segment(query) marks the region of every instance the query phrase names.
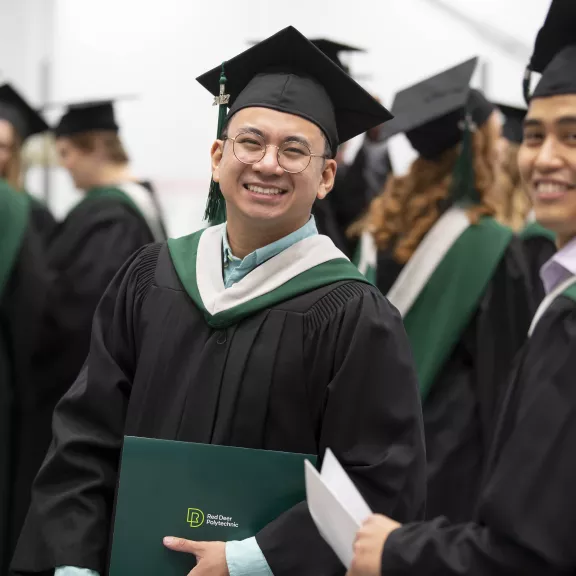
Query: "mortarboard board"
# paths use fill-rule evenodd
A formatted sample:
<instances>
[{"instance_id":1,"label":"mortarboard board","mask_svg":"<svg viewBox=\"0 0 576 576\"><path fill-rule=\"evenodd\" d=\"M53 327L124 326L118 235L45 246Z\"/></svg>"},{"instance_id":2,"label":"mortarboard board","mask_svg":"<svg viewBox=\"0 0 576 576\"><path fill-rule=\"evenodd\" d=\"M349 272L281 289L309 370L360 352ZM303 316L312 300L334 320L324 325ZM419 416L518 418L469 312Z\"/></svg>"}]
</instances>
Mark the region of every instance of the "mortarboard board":
<instances>
[{"instance_id":1,"label":"mortarboard board","mask_svg":"<svg viewBox=\"0 0 576 576\"><path fill-rule=\"evenodd\" d=\"M365 50L360 48L344 44L327 39L314 39L310 41L342 69L349 73L349 69L341 60L338 53L345 52L365 52Z\"/></svg>"},{"instance_id":2,"label":"mortarboard board","mask_svg":"<svg viewBox=\"0 0 576 576\"><path fill-rule=\"evenodd\" d=\"M564 94L576 94L576 3L572 0L552 0L546 19L537 36L533 53L524 78L524 95L527 102L531 99ZM539 72L542 76L533 94L530 96L530 79L532 71Z\"/></svg>"},{"instance_id":3,"label":"mortarboard board","mask_svg":"<svg viewBox=\"0 0 576 576\"><path fill-rule=\"evenodd\" d=\"M39 112L33 109L28 103L8 82L0 86L0 119L10 122L23 141L35 134L47 131L49 127Z\"/></svg>"},{"instance_id":4,"label":"mortarboard board","mask_svg":"<svg viewBox=\"0 0 576 576\"><path fill-rule=\"evenodd\" d=\"M238 111L248 107L264 107L299 116L312 122L320 128L326 137L334 157L340 144L392 118L389 112L343 70L296 29L289 26L238 55L197 78L198 82L215 96L215 104L220 104L218 136L220 136L223 124ZM211 202L222 205L221 195L216 201L216 194L212 186L206 217L212 221L216 209L211 208ZM223 114L229 104L230 111L225 119Z\"/></svg>"},{"instance_id":5,"label":"mortarboard board","mask_svg":"<svg viewBox=\"0 0 576 576\"><path fill-rule=\"evenodd\" d=\"M527 110L524 108L520 108L508 105L501 104L497 104L498 109L499 109L504 117L504 122L502 132L503 137L512 143L521 144L523 139L523 123Z\"/></svg>"},{"instance_id":6,"label":"mortarboard board","mask_svg":"<svg viewBox=\"0 0 576 576\"><path fill-rule=\"evenodd\" d=\"M416 151L425 158L432 159L458 144L462 138L463 132L462 121L467 114L474 125L481 127L495 108L479 91L470 88L470 82L479 59L473 58L467 61L405 89L397 93L392 106L393 119L383 127L382 138L385 139L399 133L404 133Z\"/></svg>"}]
</instances>

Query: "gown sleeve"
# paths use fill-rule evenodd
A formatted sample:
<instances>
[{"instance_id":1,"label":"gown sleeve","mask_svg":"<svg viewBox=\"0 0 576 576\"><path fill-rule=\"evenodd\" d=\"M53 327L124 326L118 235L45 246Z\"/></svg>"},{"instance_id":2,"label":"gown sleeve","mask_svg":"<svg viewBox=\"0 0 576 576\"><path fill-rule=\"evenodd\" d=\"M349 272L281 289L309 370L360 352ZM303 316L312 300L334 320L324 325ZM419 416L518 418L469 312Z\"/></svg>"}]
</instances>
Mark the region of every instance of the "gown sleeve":
<instances>
[{"instance_id":1,"label":"gown sleeve","mask_svg":"<svg viewBox=\"0 0 576 576\"><path fill-rule=\"evenodd\" d=\"M425 523L406 525L391 534L384 548L382 575L432 574L478 576L531 575L546 574L551 576L573 573L576 562L576 550L573 544L573 535L576 530L576 514L571 504L576 483L576 465L573 452L576 441L576 394L573 383L576 366L576 313L574 303L558 302L542 320L531 340L519 372L517 401L506 409L506 418L512 416L514 423L486 483L481 497L477 524L450 525L442 518Z\"/></svg>"},{"instance_id":2,"label":"gown sleeve","mask_svg":"<svg viewBox=\"0 0 576 576\"><path fill-rule=\"evenodd\" d=\"M406 521L418 519L423 513L425 494L425 459L421 410L416 376L408 340L398 313L376 289L360 283L350 283L339 287L323 298L306 316L305 357L309 357L308 374L308 395L313 406L319 406L321 427L318 431L318 453L321 457L330 447L361 492L372 510ZM257 535L257 540L275 576L298 574L302 576L344 574L344 567L317 531L304 501L272 522Z\"/></svg>"},{"instance_id":3,"label":"gown sleeve","mask_svg":"<svg viewBox=\"0 0 576 576\"><path fill-rule=\"evenodd\" d=\"M12 569L15 574L44 573L60 566L72 566L91 569L104 575L109 529L126 413L135 362L135 316L147 293L147 285L141 285L139 271L158 255L159 245L153 245L138 252L118 273L106 291L95 314L89 356L77 379L56 407L53 420L53 441L34 484L32 502L13 560Z\"/></svg>"}]
</instances>

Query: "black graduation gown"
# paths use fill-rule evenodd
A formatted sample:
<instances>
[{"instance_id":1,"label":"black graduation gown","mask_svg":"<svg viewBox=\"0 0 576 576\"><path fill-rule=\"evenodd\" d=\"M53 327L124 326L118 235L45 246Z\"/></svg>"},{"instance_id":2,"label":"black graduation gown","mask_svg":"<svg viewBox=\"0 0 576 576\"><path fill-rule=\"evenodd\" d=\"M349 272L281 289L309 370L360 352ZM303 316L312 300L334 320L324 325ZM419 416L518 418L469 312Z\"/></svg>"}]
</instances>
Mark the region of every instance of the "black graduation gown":
<instances>
[{"instance_id":1,"label":"black graduation gown","mask_svg":"<svg viewBox=\"0 0 576 576\"><path fill-rule=\"evenodd\" d=\"M44 325L43 355L47 365L51 364L48 373L52 386L60 388L62 394L67 390L77 376L88 353L92 320L97 305L106 288L116 273L130 256L141 247L153 241L153 237L145 220L133 207L115 198L88 198L75 207L58 228L48 249L48 262L55 275L48 298L49 305Z\"/></svg>"},{"instance_id":2,"label":"black graduation gown","mask_svg":"<svg viewBox=\"0 0 576 576\"><path fill-rule=\"evenodd\" d=\"M576 442L576 388L573 383L576 372L576 302L560 295L546 312L519 358L499 421L497 439L491 450L490 464L475 523L458 526L449 525L444 519L418 524L407 525L392 534L384 548L382 574L398 576L403 574L434 575L499 576L510 575L534 576L575 574L576 568L576 548L573 543L576 530L576 506L573 495L576 484L576 460L573 453Z\"/></svg>"},{"instance_id":3,"label":"black graduation gown","mask_svg":"<svg viewBox=\"0 0 576 576\"><path fill-rule=\"evenodd\" d=\"M531 275L535 298L538 303L541 302L545 295L544 287L540 275L540 271L543 265L556 253L557 249L553 240L546 236L542 235L535 235L522 238L522 242L524 249L529 269Z\"/></svg>"},{"instance_id":4,"label":"black graduation gown","mask_svg":"<svg viewBox=\"0 0 576 576\"><path fill-rule=\"evenodd\" d=\"M38 470L46 451L42 436L49 432L51 415L54 404L50 399L50 389L42 378L35 363L35 351L38 345L39 327L44 309L49 275L45 263L42 238L29 223L20 247L15 263L0 299L0 563L0 573L5 574L30 502L29 494L33 478Z\"/></svg>"},{"instance_id":5,"label":"black graduation gown","mask_svg":"<svg viewBox=\"0 0 576 576\"><path fill-rule=\"evenodd\" d=\"M48 244L51 240L57 228L57 223L54 217L48 208L41 202L32 196L31 196L31 209L30 216L31 222L35 229L39 232L46 243Z\"/></svg>"},{"instance_id":6,"label":"black graduation gown","mask_svg":"<svg viewBox=\"0 0 576 576\"><path fill-rule=\"evenodd\" d=\"M513 239L496 269L475 313L436 379L423 405L428 470L427 519L440 515L446 516L453 522L469 521L472 517L479 493L482 473L492 436L495 411L515 356L526 339L532 316L535 310L528 273L519 239ZM378 257L377 272L377 285L385 295L402 269L389 252L381 252Z\"/></svg>"},{"instance_id":7,"label":"black graduation gown","mask_svg":"<svg viewBox=\"0 0 576 576\"><path fill-rule=\"evenodd\" d=\"M78 379L56 408L54 419L55 441L36 480L33 501L12 566L16 573L40 572L62 564L87 567L104 572L122 436L129 435L317 454L331 447L374 510L405 520L422 517L425 493L423 438L417 384L407 339L399 315L373 286L355 281L340 282L311 291L257 313L221 331L209 327L180 284L165 243L144 248L115 278L99 305L94 320L90 356ZM344 568L316 530L304 502L279 517L256 536L258 542L275 576L344 574Z\"/></svg>"}]
</instances>

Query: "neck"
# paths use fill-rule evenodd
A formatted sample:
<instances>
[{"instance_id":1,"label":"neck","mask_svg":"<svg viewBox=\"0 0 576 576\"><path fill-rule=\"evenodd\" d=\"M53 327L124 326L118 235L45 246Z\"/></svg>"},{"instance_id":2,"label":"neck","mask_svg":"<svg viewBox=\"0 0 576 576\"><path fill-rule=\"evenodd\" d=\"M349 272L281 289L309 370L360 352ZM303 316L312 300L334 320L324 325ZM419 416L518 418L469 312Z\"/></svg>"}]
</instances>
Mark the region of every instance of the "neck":
<instances>
[{"instance_id":1,"label":"neck","mask_svg":"<svg viewBox=\"0 0 576 576\"><path fill-rule=\"evenodd\" d=\"M244 222L234 217L228 212L227 226L226 224L228 240L232 253L238 258L242 259L256 250L277 241L294 232L306 224L309 218L309 214L304 220L289 224L281 225L268 223L264 226L260 226L256 223Z\"/></svg>"},{"instance_id":2,"label":"neck","mask_svg":"<svg viewBox=\"0 0 576 576\"><path fill-rule=\"evenodd\" d=\"M96 187L111 186L123 182L134 180L128 165L118 165L110 164L102 167L95 179L92 187Z\"/></svg>"}]
</instances>

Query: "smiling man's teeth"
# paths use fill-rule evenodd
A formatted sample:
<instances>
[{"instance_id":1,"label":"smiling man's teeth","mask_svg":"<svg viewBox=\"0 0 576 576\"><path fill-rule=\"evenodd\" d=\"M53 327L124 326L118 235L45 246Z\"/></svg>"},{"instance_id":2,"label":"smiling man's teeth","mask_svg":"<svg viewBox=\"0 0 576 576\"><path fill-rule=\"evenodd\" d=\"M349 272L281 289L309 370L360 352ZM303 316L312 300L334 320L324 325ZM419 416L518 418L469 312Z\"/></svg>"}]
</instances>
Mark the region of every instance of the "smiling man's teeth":
<instances>
[{"instance_id":1,"label":"smiling man's teeth","mask_svg":"<svg viewBox=\"0 0 576 576\"><path fill-rule=\"evenodd\" d=\"M544 182L537 185L537 192L541 195L545 195L549 194L551 195L555 194L562 193L568 190L568 186L564 184Z\"/></svg>"},{"instance_id":2,"label":"smiling man's teeth","mask_svg":"<svg viewBox=\"0 0 576 576\"><path fill-rule=\"evenodd\" d=\"M259 194L272 195L276 195L280 194L284 191L283 190L278 188L265 188L257 186L251 185L247 185L246 187L251 191Z\"/></svg>"}]
</instances>

